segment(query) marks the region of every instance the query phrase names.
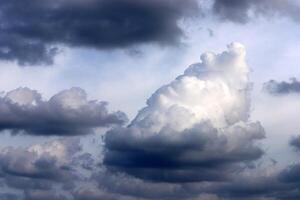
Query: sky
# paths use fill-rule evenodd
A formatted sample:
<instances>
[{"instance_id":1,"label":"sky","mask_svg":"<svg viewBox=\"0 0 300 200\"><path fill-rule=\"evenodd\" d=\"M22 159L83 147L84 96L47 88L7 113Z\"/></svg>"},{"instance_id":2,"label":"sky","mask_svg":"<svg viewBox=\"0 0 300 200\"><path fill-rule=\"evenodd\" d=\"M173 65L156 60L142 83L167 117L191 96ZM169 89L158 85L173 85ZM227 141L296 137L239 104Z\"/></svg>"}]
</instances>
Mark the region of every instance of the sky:
<instances>
[{"instance_id":1,"label":"sky","mask_svg":"<svg viewBox=\"0 0 300 200\"><path fill-rule=\"evenodd\" d=\"M298 0L21 0L2 0L0 7L0 200L237 200L300 200L300 70L299 66L300 48L300 4Z\"/></svg>"}]
</instances>

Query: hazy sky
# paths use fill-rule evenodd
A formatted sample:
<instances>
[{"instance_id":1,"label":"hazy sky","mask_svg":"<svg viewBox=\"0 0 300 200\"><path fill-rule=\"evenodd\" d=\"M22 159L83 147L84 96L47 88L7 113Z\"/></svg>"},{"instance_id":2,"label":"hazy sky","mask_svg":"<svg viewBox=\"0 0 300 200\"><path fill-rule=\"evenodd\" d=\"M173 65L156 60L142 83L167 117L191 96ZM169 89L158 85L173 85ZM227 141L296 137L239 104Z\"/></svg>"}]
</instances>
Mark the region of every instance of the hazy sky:
<instances>
[{"instance_id":1,"label":"hazy sky","mask_svg":"<svg viewBox=\"0 0 300 200\"><path fill-rule=\"evenodd\" d=\"M154 199L171 200L175 199L200 200L295 200L300 198L300 70L298 62L300 55L300 5L298 0L20 0L2 0L0 4L0 129L1 133L0 148L0 200L143 200Z\"/></svg>"}]
</instances>

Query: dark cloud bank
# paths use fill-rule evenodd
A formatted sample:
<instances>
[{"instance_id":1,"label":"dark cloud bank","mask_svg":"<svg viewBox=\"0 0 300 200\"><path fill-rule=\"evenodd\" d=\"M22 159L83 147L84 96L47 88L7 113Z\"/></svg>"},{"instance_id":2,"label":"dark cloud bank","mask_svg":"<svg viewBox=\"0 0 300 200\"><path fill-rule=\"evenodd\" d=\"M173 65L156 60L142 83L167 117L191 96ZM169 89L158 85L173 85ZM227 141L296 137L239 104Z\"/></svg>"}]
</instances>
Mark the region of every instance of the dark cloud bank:
<instances>
[{"instance_id":1,"label":"dark cloud bank","mask_svg":"<svg viewBox=\"0 0 300 200\"><path fill-rule=\"evenodd\" d=\"M196 0L142 0L138 1L134 0L73 0L69 1L63 0L54 1L50 0L4 0L0 2L0 18L2 22L0 29L0 59L9 60L15 60L22 65L52 64L53 58L58 52L56 45L65 45L73 47L85 47L99 49L116 48L120 48L141 43L154 42L169 44L177 41L183 33L178 25L178 21L183 18L197 14L198 8Z\"/></svg>"},{"instance_id":2,"label":"dark cloud bank","mask_svg":"<svg viewBox=\"0 0 300 200\"><path fill-rule=\"evenodd\" d=\"M37 0L4 0L0 2L1 21L0 32L0 59L10 61L17 61L19 65L25 65L29 66L38 65L47 65L52 64L54 58L59 52L59 45L71 47L80 47L98 49L107 49L124 48L143 43L176 44L184 34L184 30L181 29L178 22L183 19L190 17L201 15L201 6L200 1L194 0L112 0L108 1L104 0L60 0L56 1L46 0L41 1ZM291 18L292 20L299 21L300 17L300 7L295 1L289 0L284 1L280 0L212 0L212 14L216 16L223 21L230 21L238 23L245 23L257 16L267 16L271 17L276 16Z\"/></svg>"},{"instance_id":3,"label":"dark cloud bank","mask_svg":"<svg viewBox=\"0 0 300 200\"><path fill-rule=\"evenodd\" d=\"M179 179L177 173L172 173L172 177L177 177L176 180L164 179L149 181L149 177L136 178L111 171L107 171L98 165L98 161L89 154L83 152L78 138L67 138L32 146L28 148L7 148L2 150L0 154L0 177L2 188L9 188L18 191L13 193L3 189L0 195L0 199L33 200L104 200L120 200L156 199L177 200L181 199L196 200L274 200L295 200L300 198L299 186L300 164L296 163L289 166L285 169L271 173L265 173L259 170L256 165L247 169L248 173L245 173L242 168L227 175L227 179L221 179L209 178L194 180ZM167 170L172 172L175 168L180 169L178 166L172 166L173 170L163 165L156 165L157 170ZM186 177L193 178L196 174L196 168L194 173L185 174ZM299 139L295 138L290 142L299 144ZM208 160L204 160L201 165L210 164ZM147 172L148 176L158 177L157 175ZM223 168L218 169L225 173L229 173ZM198 168L198 174L204 172ZM138 161L135 167L140 168ZM189 166L185 162L180 165ZM171 176L167 172L166 177ZM214 165L211 170L216 169ZM208 173L207 176L212 175Z\"/></svg>"},{"instance_id":4,"label":"dark cloud bank","mask_svg":"<svg viewBox=\"0 0 300 200\"><path fill-rule=\"evenodd\" d=\"M41 96L37 91L26 88L18 88L18 89L11 91L0 97L0 131L7 130L15 134L26 134L46 136L53 135L63 135L67 136L74 135L83 135L91 133L94 128L103 127L108 127L112 125L119 125L124 124L127 120L126 115L120 111L111 113L107 110L107 103L94 100L88 100L85 91L79 88L73 88L59 92L53 96L48 100L43 100Z\"/></svg>"}]
</instances>

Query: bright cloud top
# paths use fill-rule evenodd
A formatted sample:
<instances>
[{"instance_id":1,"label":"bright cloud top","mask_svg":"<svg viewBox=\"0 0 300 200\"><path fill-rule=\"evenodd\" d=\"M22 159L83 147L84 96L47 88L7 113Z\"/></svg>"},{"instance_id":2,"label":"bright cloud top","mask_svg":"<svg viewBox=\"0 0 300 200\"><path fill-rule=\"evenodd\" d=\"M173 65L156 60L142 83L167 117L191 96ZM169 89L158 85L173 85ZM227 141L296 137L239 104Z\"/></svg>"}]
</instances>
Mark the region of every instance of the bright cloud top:
<instances>
[{"instance_id":1,"label":"bright cloud top","mask_svg":"<svg viewBox=\"0 0 300 200\"><path fill-rule=\"evenodd\" d=\"M228 126L241 120L246 121L249 109L248 90L249 87L248 76L249 69L245 61L246 52L244 46L238 43L233 43L228 46L228 51L218 55L213 53L206 53L201 56L201 62L190 66L184 73L171 83L162 87L153 94L147 102L147 107L141 110L137 116L133 121L131 125L133 127L145 128L154 132L161 130L164 126L169 126L179 131L190 128L198 122L210 120L214 126L219 128Z\"/></svg>"},{"instance_id":2,"label":"bright cloud top","mask_svg":"<svg viewBox=\"0 0 300 200\"><path fill-rule=\"evenodd\" d=\"M201 56L201 62L190 66L183 74L170 83L160 88L148 99L146 107L142 109L127 128L113 129L106 134L105 142L107 150L104 162L110 168L119 170L138 177L157 181L174 182L214 181L227 179L230 174L242 166L261 157L263 151L255 145L255 141L264 137L264 132L259 122L254 123L248 122L250 105L249 92L251 84L248 79L249 68L245 61L246 52L244 46L238 43L228 44L228 50L220 54L206 53Z\"/></svg>"}]
</instances>

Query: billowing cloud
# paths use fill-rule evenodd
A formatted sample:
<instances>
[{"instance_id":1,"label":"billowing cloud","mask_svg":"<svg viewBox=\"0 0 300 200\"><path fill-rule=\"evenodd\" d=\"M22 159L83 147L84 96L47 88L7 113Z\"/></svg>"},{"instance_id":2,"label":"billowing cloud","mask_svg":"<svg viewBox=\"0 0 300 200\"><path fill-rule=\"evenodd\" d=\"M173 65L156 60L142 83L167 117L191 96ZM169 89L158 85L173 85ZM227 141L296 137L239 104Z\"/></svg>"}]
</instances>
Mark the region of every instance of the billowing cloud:
<instances>
[{"instance_id":1,"label":"billowing cloud","mask_svg":"<svg viewBox=\"0 0 300 200\"><path fill-rule=\"evenodd\" d=\"M221 20L237 22L238 23L245 23L249 21L253 16L266 16L270 17L279 16L287 17L298 22L300 19L300 3L296 0L284 0L286 1L278 0L214 0L213 9L214 12Z\"/></svg>"},{"instance_id":2,"label":"billowing cloud","mask_svg":"<svg viewBox=\"0 0 300 200\"><path fill-rule=\"evenodd\" d=\"M249 93L251 85L248 79L249 69L245 61L246 52L243 45L236 43L228 44L228 50L220 54L206 53L201 56L201 62L190 66L183 74L170 83L157 90L148 100L145 108L141 109L136 117L127 128L117 128L107 132L105 139L105 150L104 164L112 171L119 171L146 180L175 183L212 181L224 181L229 179L232 174L243 169L249 164L262 156L263 152L255 143L264 137L264 131L259 122L252 122L248 121L250 104Z\"/></svg>"},{"instance_id":3,"label":"billowing cloud","mask_svg":"<svg viewBox=\"0 0 300 200\"><path fill-rule=\"evenodd\" d=\"M37 0L12 0L10 1L1 1L0 6L1 18L0 49L0 59L9 60L16 60L20 65L51 64L53 61L53 56L58 53L57 45L65 45L73 47L84 47L100 49L113 48L121 48L141 43L154 42L166 44L177 42L182 34L182 31L178 25L180 19L191 16L199 12L196 0L143 0L139 1L133 0L75 0L67 1L63 0L57 1L45 0L41 1Z\"/></svg>"},{"instance_id":4,"label":"billowing cloud","mask_svg":"<svg viewBox=\"0 0 300 200\"><path fill-rule=\"evenodd\" d=\"M295 78L291 78L290 81L286 82L287 81L282 81L280 82L275 80L271 80L265 83L264 84L263 89L264 87L264 90L271 94L276 95L284 95L294 93L299 93L300 95L300 82Z\"/></svg>"},{"instance_id":5,"label":"billowing cloud","mask_svg":"<svg viewBox=\"0 0 300 200\"><path fill-rule=\"evenodd\" d=\"M74 182L79 179L80 174L77 170L76 166L73 163L77 153L81 151L81 147L79 139L74 138L70 139L66 139L56 140L39 145L33 145L27 148L18 148L8 147L1 150L0 155L0 168L1 180L7 187L23 191L26 200L43 199L63 199L57 191L70 189L74 186Z\"/></svg>"},{"instance_id":6,"label":"billowing cloud","mask_svg":"<svg viewBox=\"0 0 300 200\"><path fill-rule=\"evenodd\" d=\"M37 91L26 88L20 88L8 92L0 98L0 130L9 130L16 134L20 133L36 135L77 135L90 134L93 128L102 127L107 127L111 125L120 125L126 122L127 118L125 114L119 111L111 113L107 110L107 103L93 100L88 100L85 91L79 88L73 88L59 92L53 96L47 101L43 100L41 96Z\"/></svg>"},{"instance_id":7,"label":"billowing cloud","mask_svg":"<svg viewBox=\"0 0 300 200\"><path fill-rule=\"evenodd\" d=\"M245 60L246 52L244 46L238 43L228 44L228 50L218 54L209 52L201 55L201 62L190 66L172 82L161 87L148 99L147 104L136 116L127 127L115 126L105 134L103 154L91 155L91 146L80 142L80 137L67 137L52 141L23 148L9 147L0 150L0 187L2 191L0 199L33 200L65 200L147 200L151 199L174 200L295 200L300 198L299 185L300 166L298 162L278 169L273 161L269 164L263 156L265 154L259 142L266 135L260 122L250 121L250 94L252 85L248 78L249 68ZM85 92L78 87L63 91L45 101L38 92L25 88L20 88L3 94L0 100L0 126L2 130L12 130L16 133L22 132L38 135L79 135L89 133L93 128L111 125L122 125L126 120L124 113L108 113L105 103L87 100ZM300 141L299 137L293 137L290 144L299 154Z\"/></svg>"}]
</instances>

